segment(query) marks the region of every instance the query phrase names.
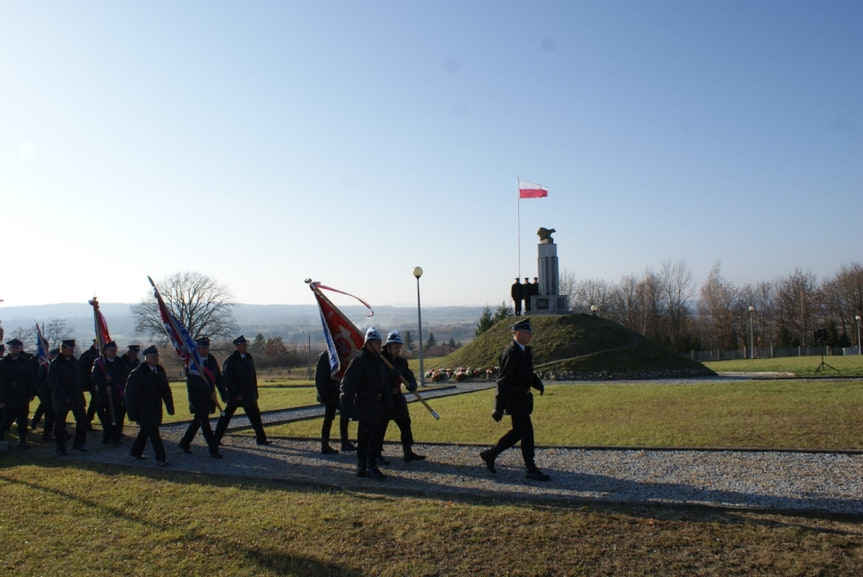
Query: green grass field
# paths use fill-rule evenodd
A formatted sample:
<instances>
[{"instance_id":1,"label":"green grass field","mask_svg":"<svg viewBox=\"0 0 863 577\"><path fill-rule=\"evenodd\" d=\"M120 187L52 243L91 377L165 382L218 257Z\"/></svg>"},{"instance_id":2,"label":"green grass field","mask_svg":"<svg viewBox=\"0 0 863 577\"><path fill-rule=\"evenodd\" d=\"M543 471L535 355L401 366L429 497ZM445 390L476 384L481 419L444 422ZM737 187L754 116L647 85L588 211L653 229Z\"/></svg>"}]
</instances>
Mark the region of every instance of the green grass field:
<instances>
[{"instance_id":1,"label":"green grass field","mask_svg":"<svg viewBox=\"0 0 863 577\"><path fill-rule=\"evenodd\" d=\"M857 575L863 563L863 524L860 519L643 506L535 506L528 502L490 502L478 499L447 500L382 496L329 489L191 476L176 472L34 459L25 451L0 455L0 491L4 505L0 523L0 566L6 575L183 575L412 576L508 575L513 576L614 575ZM547 384L546 395L536 397L534 419L538 444L763 447L838 449L863 449L863 383L855 380L785 380L698 383L685 385L653 383ZM442 418L436 422L419 403L410 405L417 441L492 442L507 426L491 421L493 390L429 401ZM266 409L315 404L315 394L310 382L261 382L261 407ZM269 429L271 434L317 437L320 418ZM173 384L179 418L185 418L185 387Z\"/></svg>"},{"instance_id":2,"label":"green grass field","mask_svg":"<svg viewBox=\"0 0 863 577\"><path fill-rule=\"evenodd\" d=\"M816 356L765 358L710 362L703 364L715 372L744 372L789 373L802 377L821 377L825 378L840 377L863 377L863 356L853 355L849 356L823 356L823 362L831 367L821 367L822 357Z\"/></svg>"}]
</instances>

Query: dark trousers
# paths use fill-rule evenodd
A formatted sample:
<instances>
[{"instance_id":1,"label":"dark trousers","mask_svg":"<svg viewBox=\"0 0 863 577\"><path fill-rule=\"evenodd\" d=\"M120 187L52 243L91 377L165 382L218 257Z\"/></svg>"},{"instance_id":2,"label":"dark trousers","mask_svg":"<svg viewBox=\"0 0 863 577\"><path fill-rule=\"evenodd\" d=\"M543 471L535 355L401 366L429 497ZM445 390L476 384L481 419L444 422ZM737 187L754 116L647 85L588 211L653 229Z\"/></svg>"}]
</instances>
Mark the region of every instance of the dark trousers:
<instances>
[{"instance_id":1,"label":"dark trousers","mask_svg":"<svg viewBox=\"0 0 863 577\"><path fill-rule=\"evenodd\" d=\"M414 442L412 434L411 421L409 414L395 418L388 418L384 421L382 430L380 452L382 452L383 441L386 435L386 431L390 422L395 422L400 429L401 437L401 442L405 456L411 452L411 448Z\"/></svg>"},{"instance_id":2,"label":"dark trousers","mask_svg":"<svg viewBox=\"0 0 863 577\"><path fill-rule=\"evenodd\" d=\"M521 315L522 305L522 300L520 299L514 299L514 312L515 316L519 316Z\"/></svg>"},{"instance_id":3,"label":"dark trousers","mask_svg":"<svg viewBox=\"0 0 863 577\"><path fill-rule=\"evenodd\" d=\"M49 393L48 395L40 395L40 402L36 410L32 419L31 426L34 430L44 414L45 421L42 437L43 440L50 440L54 427L55 420L53 408L51 404L51 397Z\"/></svg>"},{"instance_id":4,"label":"dark trousers","mask_svg":"<svg viewBox=\"0 0 863 577\"><path fill-rule=\"evenodd\" d=\"M76 408L61 410L54 413L55 425L54 432L57 452L65 452L66 448L66 418L71 409L75 421L75 431L73 441L73 448L79 448L84 446L86 439L87 426L89 425L84 407L74 407Z\"/></svg>"},{"instance_id":5,"label":"dark trousers","mask_svg":"<svg viewBox=\"0 0 863 577\"><path fill-rule=\"evenodd\" d=\"M337 409L337 405L326 405L324 418L321 431L322 446L329 446L332 424L335 419ZM340 415L339 427L341 444L346 445L350 443L348 436L348 428L350 420L342 415Z\"/></svg>"},{"instance_id":6,"label":"dark trousers","mask_svg":"<svg viewBox=\"0 0 863 577\"><path fill-rule=\"evenodd\" d=\"M113 396L110 400L106 399L97 409L97 415L103 428L102 442L106 444L119 442L121 438L125 416L125 409L122 403ZM113 420L111 414L111 409L108 404L109 402L113 404Z\"/></svg>"},{"instance_id":7,"label":"dark trousers","mask_svg":"<svg viewBox=\"0 0 863 577\"><path fill-rule=\"evenodd\" d=\"M12 423L17 422L19 437L19 441L23 442L26 438L29 422L28 418L29 414L29 404L15 407L6 407L4 413L2 428L0 428L0 440L4 440L5 432L11 428Z\"/></svg>"},{"instance_id":8,"label":"dark trousers","mask_svg":"<svg viewBox=\"0 0 863 577\"><path fill-rule=\"evenodd\" d=\"M193 421L191 422L179 444L184 447L189 447L200 428L210 452L212 454L218 453L218 443L212 430L208 413L202 412L193 413Z\"/></svg>"},{"instance_id":9,"label":"dark trousers","mask_svg":"<svg viewBox=\"0 0 863 577\"><path fill-rule=\"evenodd\" d=\"M133 443L130 454L134 456L142 456L147 440L150 440L154 450L157 461L166 461L166 454L164 444L161 438L158 425L141 425L139 432Z\"/></svg>"},{"instance_id":10,"label":"dark trousers","mask_svg":"<svg viewBox=\"0 0 863 577\"><path fill-rule=\"evenodd\" d=\"M357 447L358 469L365 470L367 466L376 466L375 459L377 456L379 447L381 446L383 437L382 432L382 426L383 422L379 418L366 420L362 419L358 420L358 440Z\"/></svg>"},{"instance_id":11,"label":"dark trousers","mask_svg":"<svg viewBox=\"0 0 863 577\"><path fill-rule=\"evenodd\" d=\"M257 405L242 406L255 432L257 443L264 443L267 439L266 434L264 430L260 411ZM241 405L234 402L228 402L217 424L215 434L216 442L221 441L229 425L231 419L234 413Z\"/></svg>"},{"instance_id":12,"label":"dark trousers","mask_svg":"<svg viewBox=\"0 0 863 577\"><path fill-rule=\"evenodd\" d=\"M529 468L535 468L535 451L534 432L530 415L528 414L511 414L512 429L500 438L493 450L496 455L512 447L521 440L521 450L525 465Z\"/></svg>"}]
</instances>

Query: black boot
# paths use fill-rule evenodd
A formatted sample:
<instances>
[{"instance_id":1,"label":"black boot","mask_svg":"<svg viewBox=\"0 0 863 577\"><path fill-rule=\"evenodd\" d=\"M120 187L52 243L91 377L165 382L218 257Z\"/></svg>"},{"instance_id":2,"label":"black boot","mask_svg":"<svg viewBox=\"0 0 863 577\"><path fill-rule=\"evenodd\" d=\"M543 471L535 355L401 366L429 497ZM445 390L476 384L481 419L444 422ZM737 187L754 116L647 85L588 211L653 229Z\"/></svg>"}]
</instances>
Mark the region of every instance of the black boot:
<instances>
[{"instance_id":1,"label":"black boot","mask_svg":"<svg viewBox=\"0 0 863 577\"><path fill-rule=\"evenodd\" d=\"M550 476L540 470L534 465L527 468L526 478L534 480L542 481L546 481L550 480Z\"/></svg>"},{"instance_id":2,"label":"black boot","mask_svg":"<svg viewBox=\"0 0 863 577\"><path fill-rule=\"evenodd\" d=\"M496 470L494 465L496 457L499 454L495 448L491 448L480 453L480 456L485 463L487 468L492 474L496 474Z\"/></svg>"},{"instance_id":3,"label":"black boot","mask_svg":"<svg viewBox=\"0 0 863 577\"><path fill-rule=\"evenodd\" d=\"M421 455L413 452L412 448L408 447L404 449L404 462L407 462L423 460L427 457L425 455Z\"/></svg>"}]
</instances>

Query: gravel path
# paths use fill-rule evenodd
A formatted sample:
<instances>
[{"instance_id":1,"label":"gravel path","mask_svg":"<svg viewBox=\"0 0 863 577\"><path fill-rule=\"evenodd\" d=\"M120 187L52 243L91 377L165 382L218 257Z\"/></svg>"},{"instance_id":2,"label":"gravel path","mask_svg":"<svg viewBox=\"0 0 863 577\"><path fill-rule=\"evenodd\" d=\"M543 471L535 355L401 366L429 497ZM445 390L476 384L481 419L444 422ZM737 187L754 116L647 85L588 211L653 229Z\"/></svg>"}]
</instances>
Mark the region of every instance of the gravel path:
<instances>
[{"instance_id":1,"label":"gravel path","mask_svg":"<svg viewBox=\"0 0 863 577\"><path fill-rule=\"evenodd\" d=\"M356 478L356 454L320 455L318 441L276 438L271 446L258 446L248 433L226 435L222 460L211 459L199 433L188 456L176 446L186 424L162 426L170 470L248 480L273 480L292 484L328 486L351 491L426 496L443 499L473 497L560 505L600 503L690 505L726 508L863 516L863 452L831 453L826 452L604 449L541 447L537 449L537 465L552 476L548 483L524 479L524 469L519 448L508 450L497 459L497 475L492 475L478 456L483 446L433 444L415 444L415 451L428 456L426 461L403 463L398 445L388 444L384 450L392 463L382 468L388 479ZM83 460L159 471L149 444L145 451L148 461L137 461L128 456L129 439L120 448L98 445L98 433L90 433L89 453L72 452L68 457L55 457L51 447L34 447L31 451L45 452L48 459ZM273 423L322 415L321 407L304 407L265 414L265 422ZM447 392L421 391L425 398L465 391L462 385ZM241 412L231 422L237 428L248 424ZM490 385L482 383L468 386L480 389ZM127 427L126 435L135 433L136 427Z\"/></svg>"}]
</instances>

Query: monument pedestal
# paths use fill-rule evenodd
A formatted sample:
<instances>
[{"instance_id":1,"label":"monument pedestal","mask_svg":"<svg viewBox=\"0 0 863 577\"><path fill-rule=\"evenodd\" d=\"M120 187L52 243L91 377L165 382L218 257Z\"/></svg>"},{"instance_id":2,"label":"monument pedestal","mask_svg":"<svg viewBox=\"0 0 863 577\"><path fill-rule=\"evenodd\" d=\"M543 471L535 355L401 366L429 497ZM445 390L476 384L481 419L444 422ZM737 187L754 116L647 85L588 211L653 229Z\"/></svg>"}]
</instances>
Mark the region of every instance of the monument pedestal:
<instances>
[{"instance_id":1,"label":"monument pedestal","mask_svg":"<svg viewBox=\"0 0 863 577\"><path fill-rule=\"evenodd\" d=\"M559 294L559 275L557 251L557 246L551 237L551 233L555 230L541 228L539 232L540 240L538 247L538 274L539 294L530 297L531 314L563 314L568 312L568 296Z\"/></svg>"}]
</instances>

